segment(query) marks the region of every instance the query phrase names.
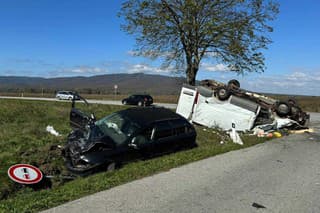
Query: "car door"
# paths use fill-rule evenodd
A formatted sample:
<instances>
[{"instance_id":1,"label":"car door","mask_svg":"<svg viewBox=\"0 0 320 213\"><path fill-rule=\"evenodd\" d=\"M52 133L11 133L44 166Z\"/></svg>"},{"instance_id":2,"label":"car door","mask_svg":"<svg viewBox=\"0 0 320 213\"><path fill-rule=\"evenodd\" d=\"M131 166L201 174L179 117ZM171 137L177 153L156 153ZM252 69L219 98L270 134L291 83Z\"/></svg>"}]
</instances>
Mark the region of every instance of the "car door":
<instances>
[{"instance_id":1,"label":"car door","mask_svg":"<svg viewBox=\"0 0 320 213\"><path fill-rule=\"evenodd\" d=\"M127 98L127 103L130 104L134 104L134 96L132 95Z\"/></svg>"},{"instance_id":2,"label":"car door","mask_svg":"<svg viewBox=\"0 0 320 213\"><path fill-rule=\"evenodd\" d=\"M133 144L134 142L137 146L137 148L142 156L148 156L152 154L153 147L154 145L152 142L151 138L154 130L154 126L152 125L151 125L147 127L134 137Z\"/></svg>"},{"instance_id":3,"label":"car door","mask_svg":"<svg viewBox=\"0 0 320 213\"><path fill-rule=\"evenodd\" d=\"M195 132L190 124L186 120L182 119L171 120L173 131L174 136L173 143L174 143L176 148L180 148L185 147L191 145L195 142Z\"/></svg>"},{"instance_id":4,"label":"car door","mask_svg":"<svg viewBox=\"0 0 320 213\"><path fill-rule=\"evenodd\" d=\"M70 112L70 126L74 129L79 129L84 130L86 126L87 125L88 125L91 119L90 118L87 114L75 108L72 108Z\"/></svg>"},{"instance_id":5,"label":"car door","mask_svg":"<svg viewBox=\"0 0 320 213\"><path fill-rule=\"evenodd\" d=\"M171 151L175 148L175 144L174 139L175 141L175 135L174 137L172 126L170 121L161 121L156 123L154 129L152 137L153 148L152 146L154 152L157 153L163 153Z\"/></svg>"},{"instance_id":6,"label":"car door","mask_svg":"<svg viewBox=\"0 0 320 213\"><path fill-rule=\"evenodd\" d=\"M138 95L134 95L132 100L132 104L136 104L134 105L138 104L139 100L139 96Z\"/></svg>"}]
</instances>

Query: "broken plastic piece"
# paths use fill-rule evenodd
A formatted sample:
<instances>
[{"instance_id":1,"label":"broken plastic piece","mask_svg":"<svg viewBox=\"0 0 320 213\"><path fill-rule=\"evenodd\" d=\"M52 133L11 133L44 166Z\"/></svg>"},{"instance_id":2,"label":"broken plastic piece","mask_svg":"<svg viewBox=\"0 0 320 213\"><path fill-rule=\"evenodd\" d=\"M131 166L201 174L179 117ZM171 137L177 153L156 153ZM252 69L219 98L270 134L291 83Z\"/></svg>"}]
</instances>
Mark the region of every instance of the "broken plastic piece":
<instances>
[{"instance_id":1,"label":"broken plastic piece","mask_svg":"<svg viewBox=\"0 0 320 213\"><path fill-rule=\"evenodd\" d=\"M266 208L266 207L260 204L254 202L252 205L253 207L258 208Z\"/></svg>"},{"instance_id":2,"label":"broken plastic piece","mask_svg":"<svg viewBox=\"0 0 320 213\"><path fill-rule=\"evenodd\" d=\"M48 125L46 128L46 131L53 135L57 136L61 136L60 135L52 126Z\"/></svg>"},{"instance_id":3,"label":"broken plastic piece","mask_svg":"<svg viewBox=\"0 0 320 213\"><path fill-rule=\"evenodd\" d=\"M235 127L235 123L233 121L232 126L231 132L229 132L230 136L230 138L231 138L233 142L238 144L243 145L243 142L239 135L236 131Z\"/></svg>"},{"instance_id":4,"label":"broken plastic piece","mask_svg":"<svg viewBox=\"0 0 320 213\"><path fill-rule=\"evenodd\" d=\"M274 136L278 138L282 137L282 134L278 132L274 132L274 134L273 132Z\"/></svg>"}]
</instances>

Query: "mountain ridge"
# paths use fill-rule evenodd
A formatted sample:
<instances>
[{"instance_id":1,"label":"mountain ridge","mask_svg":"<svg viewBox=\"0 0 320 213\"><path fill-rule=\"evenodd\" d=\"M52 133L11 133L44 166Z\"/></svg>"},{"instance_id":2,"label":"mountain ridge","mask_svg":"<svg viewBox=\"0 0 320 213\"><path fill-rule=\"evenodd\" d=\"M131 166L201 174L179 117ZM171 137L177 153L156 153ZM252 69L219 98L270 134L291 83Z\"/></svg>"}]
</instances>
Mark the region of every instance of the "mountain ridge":
<instances>
[{"instance_id":1,"label":"mountain ridge","mask_svg":"<svg viewBox=\"0 0 320 213\"><path fill-rule=\"evenodd\" d=\"M85 76L65 77L46 78L38 77L10 76L0 76L0 92L19 92L23 91L28 92L40 92L43 90L47 92L52 92L60 90L74 90L79 92L92 93L97 93L110 94L114 93L114 86L117 85L117 92L121 94L136 93L166 94L178 94L182 85L186 82L186 79L182 77L174 77L159 75L155 75L139 73L134 74L114 74L98 75L86 77Z\"/></svg>"}]
</instances>

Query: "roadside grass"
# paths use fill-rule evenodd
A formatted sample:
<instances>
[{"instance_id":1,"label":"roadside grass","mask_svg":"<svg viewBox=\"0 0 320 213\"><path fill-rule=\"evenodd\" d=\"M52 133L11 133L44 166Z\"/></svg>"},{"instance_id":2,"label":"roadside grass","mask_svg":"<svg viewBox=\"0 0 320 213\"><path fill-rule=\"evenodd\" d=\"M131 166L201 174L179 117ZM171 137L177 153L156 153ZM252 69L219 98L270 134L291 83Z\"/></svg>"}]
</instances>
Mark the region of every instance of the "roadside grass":
<instances>
[{"instance_id":1,"label":"roadside grass","mask_svg":"<svg viewBox=\"0 0 320 213\"><path fill-rule=\"evenodd\" d=\"M19 163L28 163L37 166L47 175L69 175L65 169L63 163L59 150L55 149L52 145L63 145L70 130L69 123L69 113L71 104L66 102L24 101L26 100L0 100L0 144L1 148L0 155L0 212L34 212L50 208L69 201L97 192L104 190L138 179L171 169L182 165L234 150L240 149L264 142L266 139L253 136L242 136L245 145L241 146L237 144L232 143L229 138L225 133L215 129L210 129L199 126L196 126L198 136L197 141L198 147L147 160L139 160L125 165L119 169L113 172L103 172L84 178L77 178L71 181L67 181L59 177L52 180L52 187L47 189L34 189L15 183L8 178L7 174L7 170L11 165ZM127 107L121 106L98 105L93 103L88 110L86 106L79 103L80 108L95 112L95 114L98 118ZM47 125L51 125L63 136L55 137L45 131Z\"/></svg>"}]
</instances>

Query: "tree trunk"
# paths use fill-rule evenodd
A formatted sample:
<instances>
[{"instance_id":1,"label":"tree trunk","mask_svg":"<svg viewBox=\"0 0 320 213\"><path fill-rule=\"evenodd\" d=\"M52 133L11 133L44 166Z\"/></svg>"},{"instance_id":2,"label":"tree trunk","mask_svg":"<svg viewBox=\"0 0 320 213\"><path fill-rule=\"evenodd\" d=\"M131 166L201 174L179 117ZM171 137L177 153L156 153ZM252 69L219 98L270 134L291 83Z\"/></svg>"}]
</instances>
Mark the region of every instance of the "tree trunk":
<instances>
[{"instance_id":1,"label":"tree trunk","mask_svg":"<svg viewBox=\"0 0 320 213\"><path fill-rule=\"evenodd\" d=\"M196 75L198 71L199 66L195 64L189 64L188 63L186 72L187 80L187 84L194 86L195 86L196 79Z\"/></svg>"}]
</instances>

